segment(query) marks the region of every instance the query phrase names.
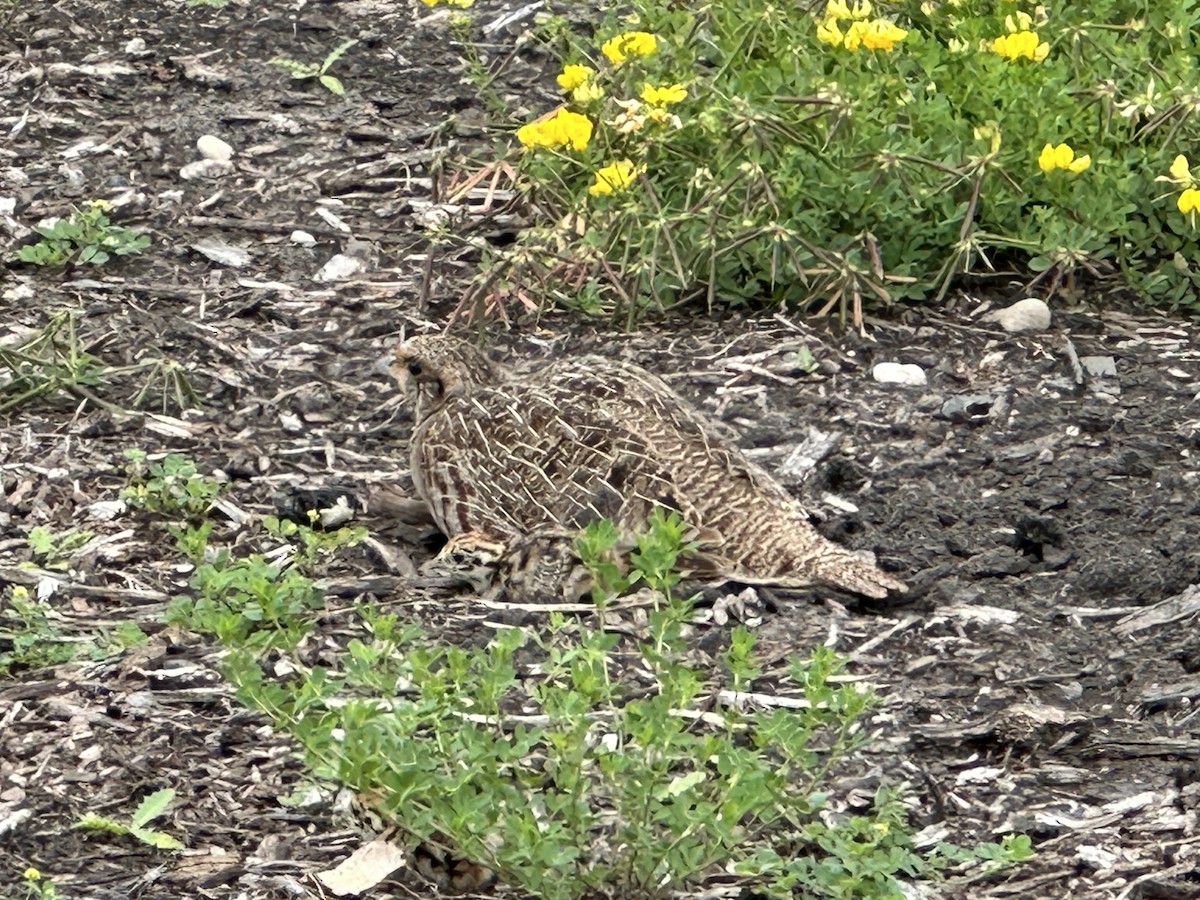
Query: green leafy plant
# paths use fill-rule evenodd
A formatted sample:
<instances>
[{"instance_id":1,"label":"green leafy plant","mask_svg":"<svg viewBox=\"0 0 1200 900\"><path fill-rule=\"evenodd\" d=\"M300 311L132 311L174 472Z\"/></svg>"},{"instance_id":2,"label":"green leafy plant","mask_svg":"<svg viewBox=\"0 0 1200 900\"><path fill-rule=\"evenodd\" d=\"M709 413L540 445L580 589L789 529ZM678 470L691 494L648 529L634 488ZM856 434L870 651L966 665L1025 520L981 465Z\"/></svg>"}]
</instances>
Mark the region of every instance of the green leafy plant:
<instances>
[{"instance_id":1,"label":"green leafy plant","mask_svg":"<svg viewBox=\"0 0 1200 900\"><path fill-rule=\"evenodd\" d=\"M59 624L61 618L45 600L32 596L25 585L13 585L0 600L0 675L6 675L18 670L35 669L57 665L80 658L101 659L118 653L126 648L144 643L147 637L135 622L123 622L113 629L103 629L99 633L80 638L67 634ZM58 546L53 541L48 545L52 555L58 552Z\"/></svg>"},{"instance_id":2,"label":"green leafy plant","mask_svg":"<svg viewBox=\"0 0 1200 900\"><path fill-rule=\"evenodd\" d=\"M294 561L304 572L311 572L324 560L328 559L342 549L356 544L366 536L367 530L361 527L345 527L330 531L324 531L301 525L293 521L272 516L264 516L262 522L264 529L274 537L288 541L296 549ZM315 522L320 515L314 510L311 514Z\"/></svg>"},{"instance_id":3,"label":"green leafy plant","mask_svg":"<svg viewBox=\"0 0 1200 900\"><path fill-rule=\"evenodd\" d=\"M63 397L115 412L123 412L121 407L98 396L94 389L109 386L121 375L145 372L145 381L130 401L137 408L148 398L160 395L164 414L172 406L182 409L198 404L198 398L181 366L169 359L158 357L119 367L107 365L88 351L77 330L78 312L67 311L52 315L43 328L16 347L0 347L0 414L37 401L48 401Z\"/></svg>"},{"instance_id":4,"label":"green leafy plant","mask_svg":"<svg viewBox=\"0 0 1200 900\"><path fill-rule=\"evenodd\" d=\"M545 638L521 629L504 629L483 649L468 649L434 642L421 631L368 608L360 610L370 638L350 642L338 672L314 666L283 682L267 678L250 651L234 649L226 670L244 702L264 711L299 740L315 773L351 786L418 839L450 839L458 854L489 866L509 883L547 900L606 895L661 897L696 884L708 874L733 867L772 896L898 897L898 877L932 877L951 857L923 855L912 845L898 792L880 791L872 814L854 817L832 815L821 788L831 769L866 739L857 721L875 702L870 692L835 680L844 664L825 647L791 668L792 701L759 713L728 702L714 712L707 674L689 665L682 630L690 615L689 605L669 595L678 578L673 565L687 550L686 530L677 516L657 515L620 561L622 541L610 525L594 524L578 540L596 580L619 589L640 581L668 592L652 613L633 668L648 675L650 684L627 682L615 634L555 615ZM752 663L754 637L735 629L724 665L734 690L748 690L759 676ZM518 659L535 660L538 677L531 682L519 675ZM1018 854L997 848L989 859L1015 859Z\"/></svg>"},{"instance_id":5,"label":"green leafy plant","mask_svg":"<svg viewBox=\"0 0 1200 900\"><path fill-rule=\"evenodd\" d=\"M635 646L618 647L621 637L597 624L552 614L546 630L501 629L486 647L466 648L440 642L391 612L361 606L362 635L310 667L291 654L285 677L264 672L263 651L288 651L311 633L323 595L303 569L357 537L351 528L330 536L272 518L265 523L268 535L297 543L292 563L272 563L255 553L241 558L209 545L207 522L177 528L177 544L197 564L191 595L172 602L167 619L215 636L229 649L225 670L244 704L263 711L297 739L315 776L348 785L417 840L450 841L456 854L483 864L533 896L557 900L616 894L653 897L687 889L717 871L742 873L746 885L776 897L896 898L900 878L933 877L950 863L1008 864L1029 848L1019 842L922 853L911 842L899 790L880 791L869 814L836 816L825 794L831 771L867 739L859 720L875 701L869 691L837 679L844 663L825 647L793 665L780 702L755 710L736 699L759 684L752 632L735 628L723 660L724 692L688 660L689 603L674 597L680 559L692 549L689 530L677 515L658 512L641 534L622 537L610 523L596 523L581 533L576 546L598 585L615 594L641 583L661 593Z\"/></svg>"},{"instance_id":6,"label":"green leafy plant","mask_svg":"<svg viewBox=\"0 0 1200 900\"><path fill-rule=\"evenodd\" d=\"M340 44L335 48L319 63L307 63L284 57L275 57L268 62L285 69L290 73L292 78L301 80L315 78L325 89L338 96L344 95L345 90L340 80L327 72L350 47L358 43L358 39L351 39Z\"/></svg>"},{"instance_id":7,"label":"green leafy plant","mask_svg":"<svg viewBox=\"0 0 1200 900\"><path fill-rule=\"evenodd\" d=\"M128 486L121 491L121 499L132 507L191 520L203 519L224 490L224 486L216 479L200 475L194 462L180 454L172 453L151 462L145 452L137 449L128 449L123 453L128 461L126 468Z\"/></svg>"},{"instance_id":8,"label":"green leafy plant","mask_svg":"<svg viewBox=\"0 0 1200 900\"><path fill-rule=\"evenodd\" d=\"M82 208L74 208L68 217L58 219L51 224L37 226L34 231L42 236L41 241L18 248L16 256L20 261L37 265L64 265L69 262L100 265L108 261L112 255L121 256L139 253L150 245L149 236L111 222L107 214L110 205L101 199L87 202Z\"/></svg>"},{"instance_id":9,"label":"green leafy plant","mask_svg":"<svg viewBox=\"0 0 1200 900\"><path fill-rule=\"evenodd\" d=\"M173 800L175 795L174 789L161 789L146 796L138 806L128 823L121 822L113 818L91 813L81 816L76 824L78 828L91 831L101 831L117 835L129 835L146 844L157 849L170 850L182 850L185 846L175 838L163 832L147 827L149 823L162 815Z\"/></svg>"},{"instance_id":10,"label":"green leafy plant","mask_svg":"<svg viewBox=\"0 0 1200 900\"><path fill-rule=\"evenodd\" d=\"M29 530L27 537L35 562L48 569L65 569L73 553L88 543L94 536L92 532L74 528L70 528L58 534L43 526L35 526Z\"/></svg>"},{"instance_id":11,"label":"green leafy plant","mask_svg":"<svg viewBox=\"0 0 1200 900\"><path fill-rule=\"evenodd\" d=\"M205 517L224 489L223 483L200 474L194 462L180 454L170 454L151 462L143 450L126 449L128 486L120 492L127 505L178 520L166 523L178 550L197 566L189 582L194 594L174 598L167 607L166 621L212 635L227 643L265 649L295 646L312 628L314 611L323 607L323 594L305 572L343 547L353 545L365 535L365 528L345 528L326 533L270 516L262 521L269 535L294 543L294 557L276 563L257 553L236 557L226 548L211 546L213 523Z\"/></svg>"},{"instance_id":12,"label":"green leafy plant","mask_svg":"<svg viewBox=\"0 0 1200 900\"><path fill-rule=\"evenodd\" d=\"M75 316L69 312L53 316L41 331L16 348L0 348L0 414L36 400L47 399L63 394L97 403L100 407L109 405L92 394L90 388L102 383L111 370L84 350L76 330Z\"/></svg>"},{"instance_id":13,"label":"green leafy plant","mask_svg":"<svg viewBox=\"0 0 1200 900\"><path fill-rule=\"evenodd\" d=\"M323 607L323 596L312 580L296 569L266 561L261 555L252 554L244 558L234 558L223 548L210 561L198 565L190 581L196 596L177 596L168 605L166 616L167 622L214 635L224 643L261 649L293 647L312 631L315 611Z\"/></svg>"},{"instance_id":14,"label":"green leafy plant","mask_svg":"<svg viewBox=\"0 0 1200 900\"><path fill-rule=\"evenodd\" d=\"M37 868L29 867L22 874L22 878L25 884L25 900L58 900L59 895L53 881L45 876Z\"/></svg>"},{"instance_id":15,"label":"green leafy plant","mask_svg":"<svg viewBox=\"0 0 1200 900\"><path fill-rule=\"evenodd\" d=\"M51 617L51 610L44 602L30 595L28 589L20 584L9 588L6 604L0 602L0 674L6 675L18 669L37 669L70 661L86 649L80 642L67 639Z\"/></svg>"},{"instance_id":16,"label":"green leafy plant","mask_svg":"<svg viewBox=\"0 0 1200 900\"><path fill-rule=\"evenodd\" d=\"M523 192L542 224L485 266L487 283L553 300L556 283L599 283L602 306L628 322L695 297L712 304L786 304L861 322L864 309L938 298L962 275L1021 275L1047 293L1076 290L1078 277L1100 278L1131 287L1147 300L1194 306L1200 271L1188 261L1200 255L1200 180L1185 156L1200 136L1197 60L1187 37L1200 27L1200 8L1181 0L1158 4L1110 0L1084 6L1038 7L991 0L907 0L874 9L871 2L832 0L806 12L764 0L718 0L695 8L664 0L633 0L631 17L613 12L594 39L556 26L552 47L562 51L562 106L518 128Z\"/></svg>"}]
</instances>

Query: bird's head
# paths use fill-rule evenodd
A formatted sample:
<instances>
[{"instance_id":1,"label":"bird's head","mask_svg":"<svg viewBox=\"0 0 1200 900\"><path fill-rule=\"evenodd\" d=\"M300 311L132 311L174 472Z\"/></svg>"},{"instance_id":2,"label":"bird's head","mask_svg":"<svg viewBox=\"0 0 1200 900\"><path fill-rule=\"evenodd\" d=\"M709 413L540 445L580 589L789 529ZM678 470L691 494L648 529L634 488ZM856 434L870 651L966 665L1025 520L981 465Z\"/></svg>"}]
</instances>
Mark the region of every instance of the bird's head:
<instances>
[{"instance_id":1,"label":"bird's head","mask_svg":"<svg viewBox=\"0 0 1200 900\"><path fill-rule=\"evenodd\" d=\"M401 389L413 404L417 423L437 410L450 398L468 393L478 387L495 384L501 381L500 369L481 350L466 341L446 335L422 335L407 340L396 349L390 369Z\"/></svg>"},{"instance_id":2,"label":"bird's head","mask_svg":"<svg viewBox=\"0 0 1200 900\"><path fill-rule=\"evenodd\" d=\"M479 532L465 532L451 538L439 553L420 568L420 577L413 582L416 586L433 587L448 587L467 586L480 594L491 588L496 578L501 561L506 551L506 544Z\"/></svg>"}]
</instances>

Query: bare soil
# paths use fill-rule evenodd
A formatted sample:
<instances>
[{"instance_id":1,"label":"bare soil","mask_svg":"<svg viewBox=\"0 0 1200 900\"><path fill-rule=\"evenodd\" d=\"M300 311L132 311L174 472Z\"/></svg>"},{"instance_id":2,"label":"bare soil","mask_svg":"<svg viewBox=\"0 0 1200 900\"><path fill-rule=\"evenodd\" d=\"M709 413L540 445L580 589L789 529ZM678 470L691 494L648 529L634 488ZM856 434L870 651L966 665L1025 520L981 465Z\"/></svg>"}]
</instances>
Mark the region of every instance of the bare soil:
<instances>
[{"instance_id":1,"label":"bare soil","mask_svg":"<svg viewBox=\"0 0 1200 900\"><path fill-rule=\"evenodd\" d=\"M390 519L378 498L406 488L408 418L381 363L402 334L443 326L474 271L477 253L465 243L430 243L425 231L443 154L490 141L479 92L464 79L444 15L410 3L236 4L220 9L166 2L25 2L0 36L0 197L17 201L0 238L12 246L24 239L14 230L94 197L115 201L114 219L153 235L149 251L96 269L0 268L0 347L74 309L79 345L107 369L96 382L16 407L0 416L0 624L12 627L7 584L30 583L28 529L83 527L97 536L57 574L56 625L82 642L134 620L153 636L149 643L108 658L0 677L0 898L21 897L20 874L31 865L54 879L62 898L325 897L313 874L337 863L365 840L343 798L312 794L289 741L238 705L218 674L218 647L161 625L163 604L188 584L164 534L133 514L102 515L124 483L124 449L183 452L231 480L230 503L255 515L272 511L275 492L294 486L350 488L375 541L346 561L356 579L397 574L432 550ZM1198 898L1196 797L1200 747L1192 707L1200 691L1195 585L1200 567L1200 517L1195 488L1200 360L1194 325L1170 316L1058 308L1049 333L1011 336L973 316L980 304L963 298L953 312L897 311L861 337L826 320L690 315L628 334L555 313L499 336L500 355L526 363L584 351L628 356L654 370L735 431L763 464L776 467L815 428L842 438L800 490L829 536L875 553L913 586L901 603L867 605L820 591L779 604L758 629L761 650L774 665L822 640L853 656L851 672L883 693L857 787L910 781L913 825L960 844L1021 830L1035 839L1037 859L988 879L934 889L949 897ZM548 57L520 36L528 17L483 39L495 96L517 117L549 108ZM186 838L185 854L155 853L131 839L88 835L70 826L85 811L126 817L141 796L166 786L178 795L161 828ZM480 641L485 617L468 598L422 594L393 580L370 596L464 641ZM341 99L266 62L277 55L314 62L351 36L362 39L333 68L348 89ZM204 133L217 134L238 149L231 174L185 182L178 174ZM143 364L158 358L179 365L201 404L185 413ZM925 388L877 385L870 370L879 361L919 363L930 376ZM349 281L319 283L312 276L336 252L355 253L369 265ZM476 191L473 212L450 210L450 225L493 240L507 225L476 221L489 200ZM238 246L251 257L240 269L215 262L194 247L208 240ZM431 895L435 889L407 872L373 896ZM484 5L477 23L494 23L516 6ZM330 628L353 601L330 596ZM820 365L810 374L797 361L804 346ZM317 238L310 248L288 240L295 228ZM228 521L219 536L237 541L238 525Z\"/></svg>"}]
</instances>

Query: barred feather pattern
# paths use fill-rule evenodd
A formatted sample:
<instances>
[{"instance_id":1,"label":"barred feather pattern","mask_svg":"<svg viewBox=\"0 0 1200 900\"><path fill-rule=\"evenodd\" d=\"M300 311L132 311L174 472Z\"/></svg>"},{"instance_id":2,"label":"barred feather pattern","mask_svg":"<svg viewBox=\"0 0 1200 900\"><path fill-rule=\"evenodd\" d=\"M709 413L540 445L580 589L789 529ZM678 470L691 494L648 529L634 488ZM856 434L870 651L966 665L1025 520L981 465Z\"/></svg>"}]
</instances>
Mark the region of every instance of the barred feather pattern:
<instances>
[{"instance_id":1,"label":"barred feather pattern","mask_svg":"<svg viewBox=\"0 0 1200 900\"><path fill-rule=\"evenodd\" d=\"M655 506L674 510L703 534L701 567L747 582L789 586L826 583L876 598L906 588L901 581L876 567L873 561L825 539L810 524L804 509L785 487L717 434L709 420L655 375L633 364L592 356L552 363L530 375L520 376L491 362L473 346L450 336L428 336L401 344L393 369L401 383L416 394L416 423L409 452L415 486L444 534L479 532L509 541L547 527L571 531L606 516L627 532L640 529Z\"/></svg>"}]
</instances>

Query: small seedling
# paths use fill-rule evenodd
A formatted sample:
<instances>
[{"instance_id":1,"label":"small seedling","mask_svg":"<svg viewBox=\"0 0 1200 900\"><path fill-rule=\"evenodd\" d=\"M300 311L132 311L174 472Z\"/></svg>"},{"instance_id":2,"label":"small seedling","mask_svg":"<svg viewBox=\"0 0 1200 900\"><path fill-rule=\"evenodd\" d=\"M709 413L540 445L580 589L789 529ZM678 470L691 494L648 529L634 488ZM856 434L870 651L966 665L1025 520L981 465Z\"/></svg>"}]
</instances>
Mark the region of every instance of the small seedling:
<instances>
[{"instance_id":1,"label":"small seedling","mask_svg":"<svg viewBox=\"0 0 1200 900\"><path fill-rule=\"evenodd\" d=\"M224 486L216 479L200 476L194 463L180 454L169 454L160 461L148 463L146 452L129 448L124 454L129 463L126 468L129 484L121 493L121 497L129 506L194 519L203 518L221 494Z\"/></svg>"},{"instance_id":2,"label":"small seedling","mask_svg":"<svg viewBox=\"0 0 1200 900\"><path fill-rule=\"evenodd\" d=\"M298 61L287 57L276 57L270 60L270 64L276 65L290 71L292 79L303 79L316 78L320 84L332 93L339 96L344 95L345 91L341 81L327 72L333 65L351 46L357 43L357 39L352 39L342 43L328 54L321 63L317 64Z\"/></svg>"},{"instance_id":3,"label":"small seedling","mask_svg":"<svg viewBox=\"0 0 1200 900\"><path fill-rule=\"evenodd\" d=\"M148 823L161 816L173 799L175 794L174 790L168 788L153 793L144 798L127 825L112 818L92 813L85 814L79 818L76 827L86 830L106 832L119 835L129 835L156 849L180 850L185 847L180 841L163 832L146 827Z\"/></svg>"},{"instance_id":4,"label":"small seedling","mask_svg":"<svg viewBox=\"0 0 1200 900\"><path fill-rule=\"evenodd\" d=\"M26 891L25 897L29 900L58 900L59 895L53 881L47 879L37 868L29 867L22 874Z\"/></svg>"},{"instance_id":5,"label":"small seedling","mask_svg":"<svg viewBox=\"0 0 1200 900\"><path fill-rule=\"evenodd\" d=\"M82 207L73 209L71 215L33 229L44 238L36 243L18 248L16 255L20 261L40 266L61 265L71 262L100 265L108 261L112 255L122 256L139 253L150 245L150 237L126 227L112 224L107 215L109 204L102 200L92 200Z\"/></svg>"},{"instance_id":6,"label":"small seedling","mask_svg":"<svg viewBox=\"0 0 1200 900\"><path fill-rule=\"evenodd\" d=\"M5 398L0 404L0 414L34 400L51 398L63 393L102 404L87 389L101 383L111 370L85 351L76 330L74 313L63 313L54 316L39 333L15 349L0 348L0 388Z\"/></svg>"},{"instance_id":7,"label":"small seedling","mask_svg":"<svg viewBox=\"0 0 1200 900\"><path fill-rule=\"evenodd\" d=\"M43 526L36 526L28 532L27 539L35 561L44 568L60 570L66 569L73 553L88 543L94 536L92 532L71 528L57 534Z\"/></svg>"},{"instance_id":8,"label":"small seedling","mask_svg":"<svg viewBox=\"0 0 1200 900\"><path fill-rule=\"evenodd\" d=\"M817 371L818 367L818 363L812 352L807 345L802 345L790 356L790 360L798 369L806 374L811 374Z\"/></svg>"},{"instance_id":9,"label":"small seedling","mask_svg":"<svg viewBox=\"0 0 1200 900\"><path fill-rule=\"evenodd\" d=\"M14 669L37 669L69 661L86 648L82 645L66 640L59 629L48 617L49 607L31 595L26 587L18 585L11 588L6 605L0 597L0 675L5 675Z\"/></svg>"},{"instance_id":10,"label":"small seedling","mask_svg":"<svg viewBox=\"0 0 1200 900\"><path fill-rule=\"evenodd\" d=\"M360 527L345 527L332 531L320 531L289 520L266 515L262 521L266 531L274 537L289 541L295 548L295 562L306 572L311 571L322 559L326 559L342 548L356 544L367 535L367 529ZM315 510L309 513L315 522L320 516Z\"/></svg>"}]
</instances>

